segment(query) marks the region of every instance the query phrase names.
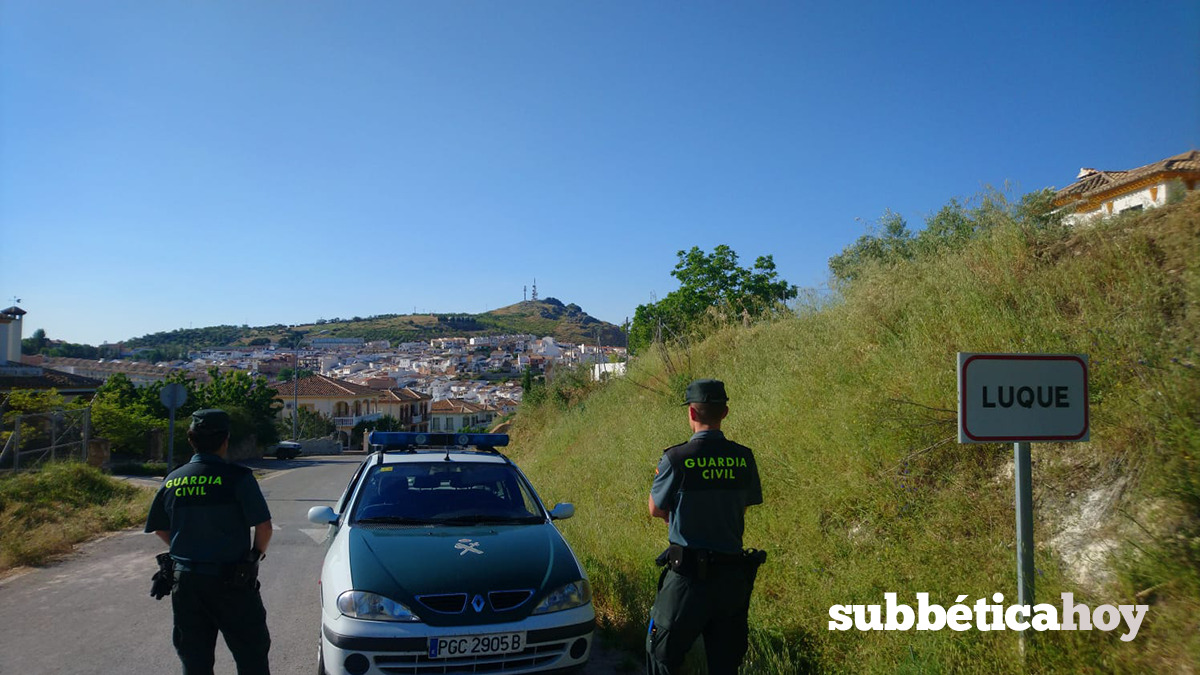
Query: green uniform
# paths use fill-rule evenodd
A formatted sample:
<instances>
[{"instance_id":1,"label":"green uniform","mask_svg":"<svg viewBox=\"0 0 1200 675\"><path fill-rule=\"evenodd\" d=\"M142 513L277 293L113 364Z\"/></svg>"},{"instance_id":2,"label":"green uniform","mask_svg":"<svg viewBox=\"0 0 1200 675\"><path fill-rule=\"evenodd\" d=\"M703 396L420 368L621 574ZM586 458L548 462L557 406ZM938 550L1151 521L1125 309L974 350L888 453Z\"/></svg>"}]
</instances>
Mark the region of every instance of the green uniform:
<instances>
[{"instance_id":1,"label":"green uniform","mask_svg":"<svg viewBox=\"0 0 1200 675\"><path fill-rule=\"evenodd\" d=\"M703 634L709 675L735 674L747 650L749 600L755 568L744 559L742 541L745 508L762 503L761 485L752 450L726 439L720 431L700 431L687 442L664 451L650 494L657 508L670 512L669 543L681 547L686 564L677 569L663 570L647 636L647 670L650 675L671 675L677 672L694 641Z\"/></svg>"},{"instance_id":2,"label":"green uniform","mask_svg":"<svg viewBox=\"0 0 1200 675\"><path fill-rule=\"evenodd\" d=\"M251 553L250 528L270 520L270 512L250 468L229 463L214 454L198 453L188 462L168 475L156 496L146 522L145 532L166 531L170 532L170 553L176 565L176 584L172 592L173 642L186 675L213 675L215 642L220 631L236 662L239 675L268 675L270 638L257 580L237 582L234 566L247 561Z\"/></svg>"}]
</instances>

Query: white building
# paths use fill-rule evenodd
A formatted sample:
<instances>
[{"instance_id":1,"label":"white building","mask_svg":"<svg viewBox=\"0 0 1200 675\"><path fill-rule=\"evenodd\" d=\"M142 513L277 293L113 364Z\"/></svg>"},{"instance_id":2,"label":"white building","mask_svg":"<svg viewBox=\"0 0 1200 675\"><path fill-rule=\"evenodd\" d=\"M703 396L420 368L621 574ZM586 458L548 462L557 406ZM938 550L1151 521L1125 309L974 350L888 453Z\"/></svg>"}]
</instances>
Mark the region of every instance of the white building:
<instances>
[{"instance_id":1,"label":"white building","mask_svg":"<svg viewBox=\"0 0 1200 675\"><path fill-rule=\"evenodd\" d=\"M1128 170L1106 171L1089 168L1081 169L1075 182L1060 190L1055 194L1054 205L1058 210L1068 212L1064 222L1075 225L1092 219L1132 210L1140 210L1164 205L1175 196L1175 191L1194 190L1200 178L1200 151L1193 150L1144 166Z\"/></svg>"}]
</instances>

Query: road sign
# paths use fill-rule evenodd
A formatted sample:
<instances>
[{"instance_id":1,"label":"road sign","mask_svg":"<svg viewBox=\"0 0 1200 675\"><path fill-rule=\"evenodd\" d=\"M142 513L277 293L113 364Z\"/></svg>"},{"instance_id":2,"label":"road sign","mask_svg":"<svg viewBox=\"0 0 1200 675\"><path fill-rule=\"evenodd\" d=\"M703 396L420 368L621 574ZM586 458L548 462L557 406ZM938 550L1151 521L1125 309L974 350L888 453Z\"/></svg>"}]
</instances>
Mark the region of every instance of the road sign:
<instances>
[{"instance_id":1,"label":"road sign","mask_svg":"<svg viewBox=\"0 0 1200 675\"><path fill-rule=\"evenodd\" d=\"M1089 441L1088 384L1088 357L1083 355L1021 354L986 354L958 353L959 410L959 443L1074 441Z\"/></svg>"},{"instance_id":2,"label":"road sign","mask_svg":"<svg viewBox=\"0 0 1200 675\"><path fill-rule=\"evenodd\" d=\"M187 399L187 390L183 385L176 383L171 383L165 385L160 391L160 401L169 410L174 410L180 407Z\"/></svg>"},{"instance_id":3,"label":"road sign","mask_svg":"<svg viewBox=\"0 0 1200 675\"><path fill-rule=\"evenodd\" d=\"M160 400L169 412L168 447L168 470L174 470L174 455L173 451L175 419L176 411L187 399L188 395L185 387L178 383L168 383L160 391Z\"/></svg>"}]
</instances>

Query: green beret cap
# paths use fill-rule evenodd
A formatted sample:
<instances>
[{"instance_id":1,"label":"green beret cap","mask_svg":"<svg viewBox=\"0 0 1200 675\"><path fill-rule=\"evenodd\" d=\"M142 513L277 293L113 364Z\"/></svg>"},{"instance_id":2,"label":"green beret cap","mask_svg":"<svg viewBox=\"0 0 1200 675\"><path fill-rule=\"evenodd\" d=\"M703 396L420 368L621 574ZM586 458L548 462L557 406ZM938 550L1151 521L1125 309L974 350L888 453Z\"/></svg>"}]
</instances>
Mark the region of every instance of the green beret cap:
<instances>
[{"instance_id":1,"label":"green beret cap","mask_svg":"<svg viewBox=\"0 0 1200 675\"><path fill-rule=\"evenodd\" d=\"M204 410L199 410L193 413L190 429L198 432L207 433L216 433L223 432L228 433L230 430L230 419L228 413L220 409L206 409Z\"/></svg>"},{"instance_id":2,"label":"green beret cap","mask_svg":"<svg viewBox=\"0 0 1200 675\"><path fill-rule=\"evenodd\" d=\"M690 383L687 388L685 404L696 403L726 403L728 399L723 382L715 379L700 379Z\"/></svg>"}]
</instances>

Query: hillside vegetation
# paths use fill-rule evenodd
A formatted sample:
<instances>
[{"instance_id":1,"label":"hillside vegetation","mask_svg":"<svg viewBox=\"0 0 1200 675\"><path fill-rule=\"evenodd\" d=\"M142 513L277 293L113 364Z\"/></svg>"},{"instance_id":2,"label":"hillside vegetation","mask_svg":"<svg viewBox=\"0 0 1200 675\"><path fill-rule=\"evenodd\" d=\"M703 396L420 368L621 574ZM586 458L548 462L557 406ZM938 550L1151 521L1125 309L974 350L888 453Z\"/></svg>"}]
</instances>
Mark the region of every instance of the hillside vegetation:
<instances>
[{"instance_id":1,"label":"hillside vegetation","mask_svg":"<svg viewBox=\"0 0 1200 675\"><path fill-rule=\"evenodd\" d=\"M38 471L0 477L0 573L14 566L43 564L53 557L70 551L73 545L105 531L118 530L143 523L155 491L124 483L82 463L51 463Z\"/></svg>"},{"instance_id":2,"label":"hillside vegetation","mask_svg":"<svg viewBox=\"0 0 1200 675\"><path fill-rule=\"evenodd\" d=\"M1196 367L1200 330L1200 194L1186 202L1065 232L1033 232L1015 222L996 224L950 250L857 269L836 299L769 322L719 329L704 340L649 352L631 364L629 375L589 392L583 384L519 412L511 452L548 501L574 501L578 515L561 527L590 573L602 622L640 650L658 573L651 560L666 546L666 528L646 514L646 497L661 450L688 437L681 389L691 377L720 377L731 395L727 435L756 449L766 503L749 511L745 543L770 552L758 578L751 610L752 646L743 673L1191 673L1200 665L1200 466L1200 375ZM1134 642L1121 642L1116 632L1044 632L1031 641L1024 669L1013 631L830 632L827 615L831 604L881 604L887 590L914 605L917 591L944 605L1002 591L1009 605L1016 594L1012 445L959 445L956 441L956 357L958 351L1084 353L1091 355L1091 442L1033 445L1037 601L1060 605L1063 590L1090 605L1144 602L1151 607Z\"/></svg>"},{"instance_id":3,"label":"hillside vegetation","mask_svg":"<svg viewBox=\"0 0 1200 675\"><path fill-rule=\"evenodd\" d=\"M504 334L530 334L553 337L561 342L596 344L597 339L607 346L625 346L625 335L619 327L592 317L575 304L564 304L553 297L535 301L525 301L479 314L386 314L368 317L339 318L291 327L280 325L253 327L228 325L160 332L128 340L124 345L129 348L150 347L173 356L172 351L265 343L317 337L354 337L368 340L425 341L440 337L465 337Z\"/></svg>"}]
</instances>

